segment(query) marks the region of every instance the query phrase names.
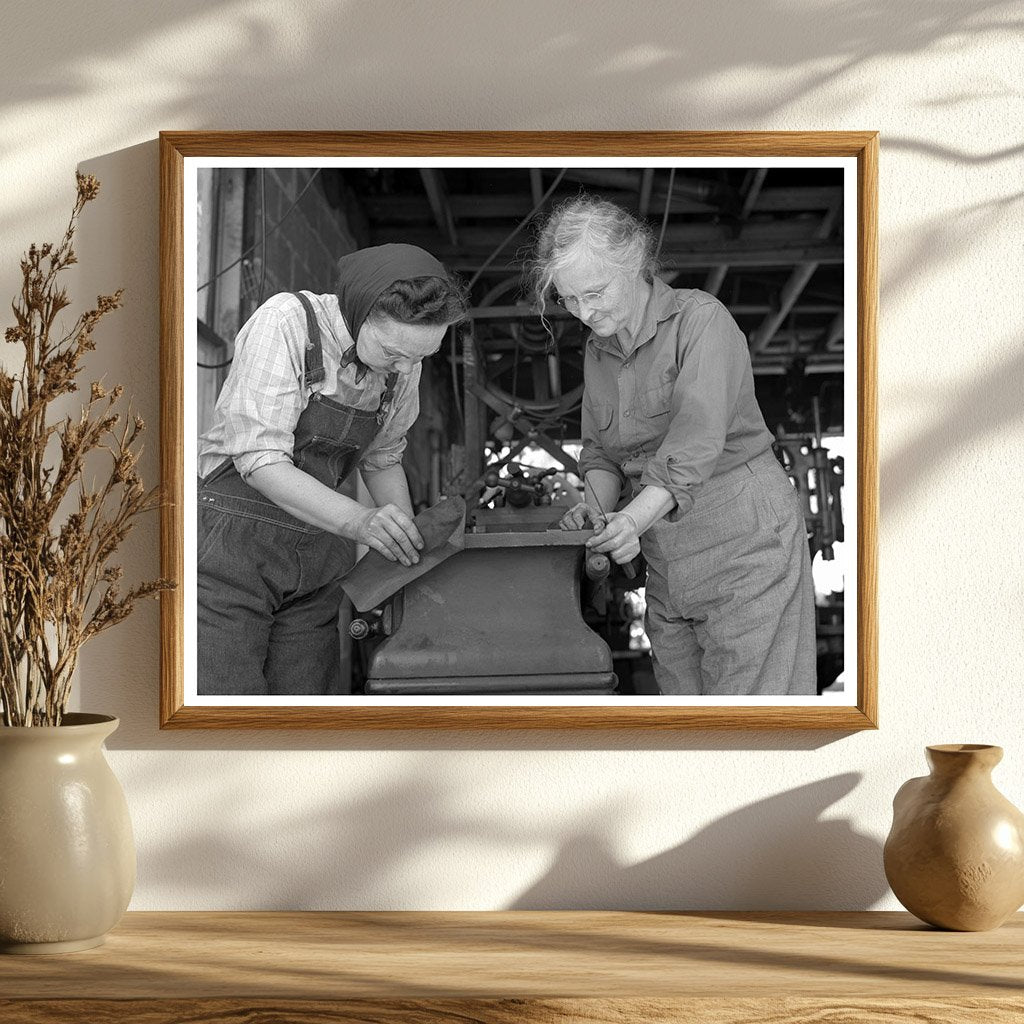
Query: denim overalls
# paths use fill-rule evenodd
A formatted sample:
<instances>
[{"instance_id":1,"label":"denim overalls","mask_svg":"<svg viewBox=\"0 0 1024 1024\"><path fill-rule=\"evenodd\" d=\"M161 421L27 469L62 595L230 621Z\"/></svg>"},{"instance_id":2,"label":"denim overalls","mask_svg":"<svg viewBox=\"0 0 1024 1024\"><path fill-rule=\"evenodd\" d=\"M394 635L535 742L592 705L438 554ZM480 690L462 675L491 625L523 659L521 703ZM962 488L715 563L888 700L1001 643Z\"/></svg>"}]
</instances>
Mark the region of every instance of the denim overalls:
<instances>
[{"instance_id":1,"label":"denim overalls","mask_svg":"<svg viewBox=\"0 0 1024 1024\"><path fill-rule=\"evenodd\" d=\"M197 687L198 695L321 695L339 692L340 649L337 622L342 595L339 580L354 560L350 542L295 518L242 480L230 458L199 483L197 571L198 580ZM294 465L334 491L340 488L376 435L393 397L398 374L390 373L377 411L356 409L313 393L294 430ZM309 335L306 348L304 382L307 388L325 379L320 331L309 298L296 292L305 309Z\"/></svg>"}]
</instances>

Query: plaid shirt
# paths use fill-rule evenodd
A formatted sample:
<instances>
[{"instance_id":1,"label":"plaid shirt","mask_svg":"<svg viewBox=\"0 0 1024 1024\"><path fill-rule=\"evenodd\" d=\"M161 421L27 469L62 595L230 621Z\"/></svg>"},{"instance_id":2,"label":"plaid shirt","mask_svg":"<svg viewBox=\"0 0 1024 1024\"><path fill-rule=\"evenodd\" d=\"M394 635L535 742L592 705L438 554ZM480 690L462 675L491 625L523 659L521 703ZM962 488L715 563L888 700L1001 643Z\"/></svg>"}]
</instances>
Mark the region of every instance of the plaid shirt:
<instances>
[{"instance_id":1,"label":"plaid shirt","mask_svg":"<svg viewBox=\"0 0 1024 1024\"><path fill-rule=\"evenodd\" d=\"M582 472L603 468L632 485L634 495L644 485L659 485L673 494L680 516L688 512L698 491L709 478L734 468L769 449L773 440L755 398L751 364L746 340L726 308L709 293L687 289L675 290L656 277L634 348L624 355L616 338L588 337L585 358L585 390L581 414L583 447L579 461Z\"/></svg>"},{"instance_id":2,"label":"plaid shirt","mask_svg":"<svg viewBox=\"0 0 1024 1024\"><path fill-rule=\"evenodd\" d=\"M230 457L243 479L262 466L292 460L295 427L311 393L302 383L307 329L304 307L292 293L280 293L265 301L243 326L236 337L233 362L216 404L214 424L199 440L198 474L203 478ZM309 292L321 333L325 381L312 389L341 404L363 410L377 410L385 387L386 375L365 369L355 358L355 349L334 294L316 295ZM360 460L360 467L371 472L400 464L406 444L405 435L419 414L419 364L408 374L399 375L392 401L377 435Z\"/></svg>"}]
</instances>

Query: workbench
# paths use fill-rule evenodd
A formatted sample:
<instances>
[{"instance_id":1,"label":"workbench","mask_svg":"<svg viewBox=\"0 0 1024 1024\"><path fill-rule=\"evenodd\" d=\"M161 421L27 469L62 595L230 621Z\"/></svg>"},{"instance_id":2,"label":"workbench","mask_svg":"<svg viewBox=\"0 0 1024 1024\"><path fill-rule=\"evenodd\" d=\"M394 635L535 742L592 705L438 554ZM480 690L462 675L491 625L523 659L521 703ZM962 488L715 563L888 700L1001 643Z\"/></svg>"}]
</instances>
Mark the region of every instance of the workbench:
<instances>
[{"instance_id":1,"label":"workbench","mask_svg":"<svg viewBox=\"0 0 1024 1024\"><path fill-rule=\"evenodd\" d=\"M26 1022L161 1024L168 1022L235 1024L323 1024L335 1021L399 1022L403 1024L555 1022L645 1024L668 1022L865 1024L900 1021L1005 1023L1024 1021L1024 913L991 933L955 933L933 930L905 913L637 913L633 912L343 913L130 912L101 947L75 954L0 957L0 1019L6 1024Z\"/></svg>"}]
</instances>

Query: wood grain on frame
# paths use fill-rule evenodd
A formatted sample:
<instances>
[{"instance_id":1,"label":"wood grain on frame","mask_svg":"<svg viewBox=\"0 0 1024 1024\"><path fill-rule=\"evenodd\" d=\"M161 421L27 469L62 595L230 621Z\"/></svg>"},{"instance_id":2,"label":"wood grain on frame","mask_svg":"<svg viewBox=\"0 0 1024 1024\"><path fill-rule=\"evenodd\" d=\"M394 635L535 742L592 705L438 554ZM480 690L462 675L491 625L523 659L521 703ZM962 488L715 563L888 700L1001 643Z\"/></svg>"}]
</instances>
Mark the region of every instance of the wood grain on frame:
<instances>
[{"instance_id":1,"label":"wood grain on frame","mask_svg":"<svg viewBox=\"0 0 1024 1024\"><path fill-rule=\"evenodd\" d=\"M184 299L183 286L183 154L163 137L160 141L160 252L161 408L160 427L162 500L161 511L161 575L178 582L177 588L163 593L172 595L170 600L161 600L161 683L160 716L161 726L167 725L184 703L183 656L184 649L182 580L184 575L183 542L183 481L184 477L183 410Z\"/></svg>"},{"instance_id":2,"label":"wood grain on frame","mask_svg":"<svg viewBox=\"0 0 1024 1024\"><path fill-rule=\"evenodd\" d=\"M877 186L878 132L162 132L160 138L161 465L164 499L161 518L161 573L180 582L184 573L183 526L183 425L184 283L183 194L185 157L343 157L347 156L484 157L576 156L627 157L853 157L857 158L858 434L858 471L857 706L770 706L728 705L685 707L652 704L643 706L409 706L273 707L185 706L183 670L184 628L182 587L161 593L161 728L466 729L821 729L850 731L877 728L877 534L878 530L877 379Z\"/></svg>"}]
</instances>

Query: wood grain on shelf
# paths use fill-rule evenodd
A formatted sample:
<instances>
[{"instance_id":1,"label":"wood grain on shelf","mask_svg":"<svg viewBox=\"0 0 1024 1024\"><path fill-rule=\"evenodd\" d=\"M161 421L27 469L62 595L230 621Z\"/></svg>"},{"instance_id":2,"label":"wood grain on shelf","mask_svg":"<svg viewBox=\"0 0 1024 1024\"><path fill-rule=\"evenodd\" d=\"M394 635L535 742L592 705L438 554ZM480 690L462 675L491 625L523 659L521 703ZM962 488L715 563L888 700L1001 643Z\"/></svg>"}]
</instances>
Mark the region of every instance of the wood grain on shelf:
<instances>
[{"instance_id":1,"label":"wood grain on shelf","mask_svg":"<svg viewBox=\"0 0 1024 1024\"><path fill-rule=\"evenodd\" d=\"M42 957L0 956L0 1018L6 1022L62 1021L201 1022L308 1021L491 1022L754 1022L986 1021L995 1024L1024 1019L1024 913L992 933L956 933L933 930L905 913L638 913L588 912L423 913L131 913L101 947L82 953Z\"/></svg>"}]
</instances>

